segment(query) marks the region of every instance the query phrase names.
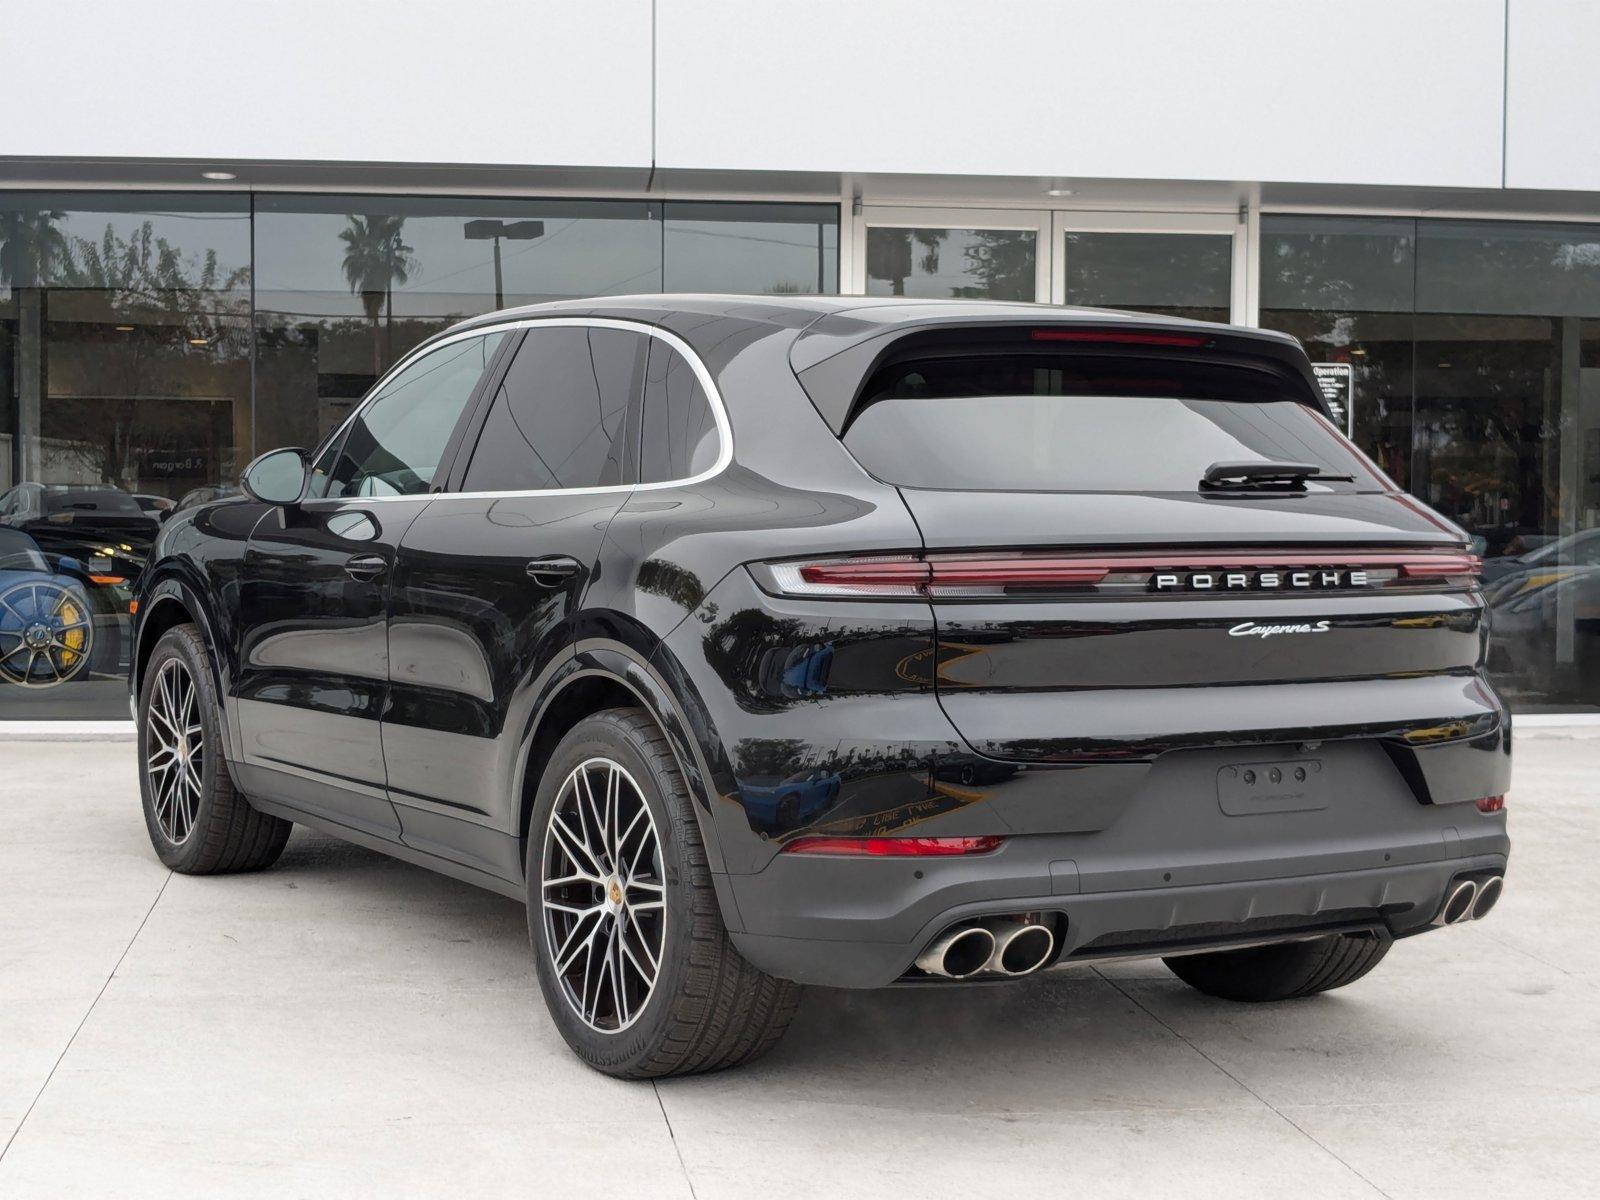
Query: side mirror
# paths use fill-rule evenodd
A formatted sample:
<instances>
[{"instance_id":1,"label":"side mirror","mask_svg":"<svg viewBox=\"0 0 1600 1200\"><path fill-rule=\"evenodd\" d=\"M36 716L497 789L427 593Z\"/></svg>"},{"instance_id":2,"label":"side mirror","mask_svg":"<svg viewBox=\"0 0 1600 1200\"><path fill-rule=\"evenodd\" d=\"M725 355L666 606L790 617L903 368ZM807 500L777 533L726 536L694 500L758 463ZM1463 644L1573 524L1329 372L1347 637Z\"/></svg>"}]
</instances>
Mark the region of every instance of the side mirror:
<instances>
[{"instance_id":1,"label":"side mirror","mask_svg":"<svg viewBox=\"0 0 1600 1200\"><path fill-rule=\"evenodd\" d=\"M251 498L264 503L283 506L298 505L304 494L307 482L308 466L306 451L299 448L284 448L267 452L253 460L246 468L241 478L241 486Z\"/></svg>"}]
</instances>

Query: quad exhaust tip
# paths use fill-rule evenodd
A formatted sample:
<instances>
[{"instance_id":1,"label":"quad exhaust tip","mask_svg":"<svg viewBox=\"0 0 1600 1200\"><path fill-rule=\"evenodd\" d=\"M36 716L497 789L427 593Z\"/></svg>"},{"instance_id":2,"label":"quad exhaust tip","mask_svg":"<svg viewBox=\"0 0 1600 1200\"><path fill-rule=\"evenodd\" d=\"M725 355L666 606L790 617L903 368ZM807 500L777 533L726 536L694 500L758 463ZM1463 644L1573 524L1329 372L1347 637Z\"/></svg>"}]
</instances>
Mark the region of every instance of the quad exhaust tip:
<instances>
[{"instance_id":1,"label":"quad exhaust tip","mask_svg":"<svg viewBox=\"0 0 1600 1200\"><path fill-rule=\"evenodd\" d=\"M1014 918L998 918L979 924L961 925L946 931L933 941L916 960L916 966L928 974L949 979L967 979L980 974L1020 977L1037 971L1049 961L1055 951L1055 938L1050 926Z\"/></svg>"},{"instance_id":2,"label":"quad exhaust tip","mask_svg":"<svg viewBox=\"0 0 1600 1200\"><path fill-rule=\"evenodd\" d=\"M995 952L996 938L986 927L974 925L950 930L938 937L916 960L916 965L928 974L955 979L966 979L985 969Z\"/></svg>"},{"instance_id":3,"label":"quad exhaust tip","mask_svg":"<svg viewBox=\"0 0 1600 1200\"><path fill-rule=\"evenodd\" d=\"M1497 904L1503 890L1503 876L1495 875L1486 879L1479 885L1471 913L1472 919L1481 919Z\"/></svg>"},{"instance_id":4,"label":"quad exhaust tip","mask_svg":"<svg viewBox=\"0 0 1600 1200\"><path fill-rule=\"evenodd\" d=\"M1041 924L1028 924L1011 921L992 924L990 929L995 939L995 947L986 966L989 972L1014 977L1030 974L1044 965L1049 959L1055 947L1054 935L1048 926Z\"/></svg>"},{"instance_id":5,"label":"quad exhaust tip","mask_svg":"<svg viewBox=\"0 0 1600 1200\"><path fill-rule=\"evenodd\" d=\"M1478 879L1462 879L1451 884L1447 891L1445 900L1432 923L1436 926L1452 925L1483 918L1492 910L1503 892L1503 875L1495 874Z\"/></svg>"}]
</instances>

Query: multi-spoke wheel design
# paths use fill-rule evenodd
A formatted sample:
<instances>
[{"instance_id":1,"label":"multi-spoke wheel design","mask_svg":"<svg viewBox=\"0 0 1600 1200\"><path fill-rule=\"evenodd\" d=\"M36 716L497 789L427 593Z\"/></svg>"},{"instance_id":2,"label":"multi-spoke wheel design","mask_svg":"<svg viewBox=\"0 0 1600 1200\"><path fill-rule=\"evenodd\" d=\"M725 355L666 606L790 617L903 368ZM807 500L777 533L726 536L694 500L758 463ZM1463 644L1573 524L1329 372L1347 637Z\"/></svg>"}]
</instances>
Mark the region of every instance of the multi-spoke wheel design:
<instances>
[{"instance_id":1,"label":"multi-spoke wheel design","mask_svg":"<svg viewBox=\"0 0 1600 1200\"><path fill-rule=\"evenodd\" d=\"M541 902L546 941L565 1000L586 1026L611 1034L627 1028L640 1016L656 985L664 950L666 914L661 848L655 821L636 781L621 765L607 758L589 758L571 771L558 792L545 830L542 858Z\"/></svg>"},{"instance_id":2,"label":"multi-spoke wheel design","mask_svg":"<svg viewBox=\"0 0 1600 1200\"><path fill-rule=\"evenodd\" d=\"M155 820L173 845L182 845L193 831L203 791L205 745L197 690L192 675L180 659L172 657L161 663L150 694L144 765L153 801Z\"/></svg>"},{"instance_id":3,"label":"multi-spoke wheel design","mask_svg":"<svg viewBox=\"0 0 1600 1200\"><path fill-rule=\"evenodd\" d=\"M44 579L15 584L0 594L0 675L15 685L36 688L53 687L79 674L88 664L92 642L93 628L87 604L76 590Z\"/></svg>"}]
</instances>

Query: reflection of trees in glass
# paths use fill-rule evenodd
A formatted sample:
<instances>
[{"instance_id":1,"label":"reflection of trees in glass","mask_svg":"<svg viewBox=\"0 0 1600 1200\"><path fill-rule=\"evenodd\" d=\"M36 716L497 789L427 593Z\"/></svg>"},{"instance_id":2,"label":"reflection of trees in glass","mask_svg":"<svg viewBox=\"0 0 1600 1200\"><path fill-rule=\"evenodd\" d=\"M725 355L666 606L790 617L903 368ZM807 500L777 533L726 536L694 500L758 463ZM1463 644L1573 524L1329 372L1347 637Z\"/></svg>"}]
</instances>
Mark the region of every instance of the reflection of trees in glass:
<instances>
[{"instance_id":1,"label":"reflection of trees in glass","mask_svg":"<svg viewBox=\"0 0 1600 1200\"><path fill-rule=\"evenodd\" d=\"M401 241L405 216L350 215L339 237L346 247L342 266L352 293L359 295L373 330L373 374L382 374L384 348L380 339L380 318L388 307L392 320L392 291L395 286L404 286L417 266L413 248Z\"/></svg>"},{"instance_id":2,"label":"reflection of trees in glass","mask_svg":"<svg viewBox=\"0 0 1600 1200\"><path fill-rule=\"evenodd\" d=\"M948 238L950 230L932 229L899 229L880 227L869 230L867 254L867 272L870 279L888 281L893 295L905 295L905 280L916 273L929 275L938 274L941 244ZM921 248L922 252L913 268L913 246Z\"/></svg>"},{"instance_id":3,"label":"reflection of trees in glass","mask_svg":"<svg viewBox=\"0 0 1600 1200\"><path fill-rule=\"evenodd\" d=\"M955 288L953 294L965 298L1033 301L1036 295L1034 234L1010 230L974 230L964 250L968 273L981 281L978 286Z\"/></svg>"},{"instance_id":4,"label":"reflection of trees in glass","mask_svg":"<svg viewBox=\"0 0 1600 1200\"><path fill-rule=\"evenodd\" d=\"M152 222L145 221L125 239L108 223L99 241L70 237L66 256L53 273L55 283L103 296L111 321L138 333L107 346L78 365L97 393L94 399L55 398L46 414L51 425L71 433L60 441L66 454L99 481L132 490L143 472L136 456L167 450L177 457L203 447L208 451L233 445L227 405L148 404L140 398L181 394L194 379L182 365L194 355L215 362L244 354L243 346L229 346L230 336L248 321L248 267L223 271L214 248L195 258L154 234ZM210 460L197 465L194 477L219 482L226 464Z\"/></svg>"},{"instance_id":5,"label":"reflection of trees in glass","mask_svg":"<svg viewBox=\"0 0 1600 1200\"><path fill-rule=\"evenodd\" d=\"M18 210L0 212L0 284L16 286L42 286L62 272L71 259L71 249L66 236L55 226L65 218L65 213L57 210Z\"/></svg>"}]
</instances>

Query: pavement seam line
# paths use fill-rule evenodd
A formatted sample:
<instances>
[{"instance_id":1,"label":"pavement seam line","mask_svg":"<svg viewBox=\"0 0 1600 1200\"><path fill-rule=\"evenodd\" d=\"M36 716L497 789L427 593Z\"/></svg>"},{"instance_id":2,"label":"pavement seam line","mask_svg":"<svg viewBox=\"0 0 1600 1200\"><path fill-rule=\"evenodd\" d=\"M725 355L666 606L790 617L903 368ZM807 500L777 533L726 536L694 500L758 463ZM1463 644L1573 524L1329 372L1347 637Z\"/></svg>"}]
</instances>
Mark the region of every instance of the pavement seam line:
<instances>
[{"instance_id":1,"label":"pavement seam line","mask_svg":"<svg viewBox=\"0 0 1600 1200\"><path fill-rule=\"evenodd\" d=\"M696 1191L690 1173L664 1105L664 1101L660 1092L658 1081L651 1079L651 1086L654 1093L676 1155L692 1200L698 1200Z\"/></svg>"},{"instance_id":2,"label":"pavement seam line","mask_svg":"<svg viewBox=\"0 0 1600 1200\"><path fill-rule=\"evenodd\" d=\"M1166 1021L1116 981L1095 968L1093 972L1146 1014L1287 1124L1348 1170L1357 1178L1386 1200L1394 1200L1388 1193L1292 1118L1225 1067L1193 1041Z\"/></svg>"},{"instance_id":3,"label":"pavement seam line","mask_svg":"<svg viewBox=\"0 0 1600 1200\"><path fill-rule=\"evenodd\" d=\"M166 887L173 877L173 872L169 870L149 907L82 1017L74 1029L37 1092L4 1145L0 1150L0 1162L2 1162L21 1132L64 1059L94 1011L163 895Z\"/></svg>"}]
</instances>

